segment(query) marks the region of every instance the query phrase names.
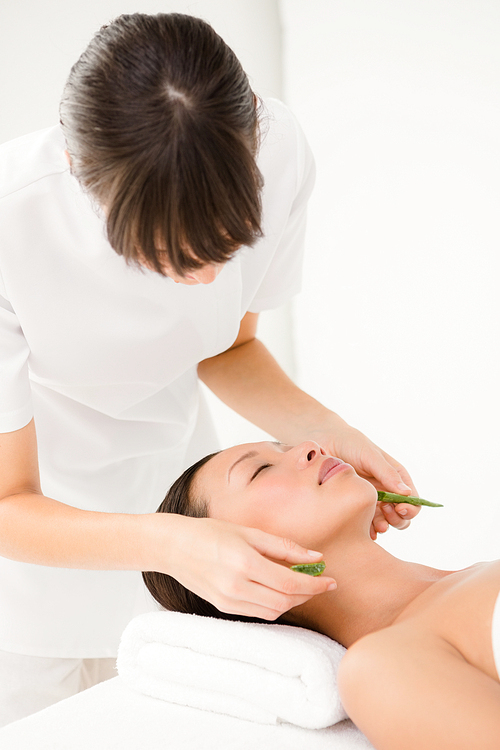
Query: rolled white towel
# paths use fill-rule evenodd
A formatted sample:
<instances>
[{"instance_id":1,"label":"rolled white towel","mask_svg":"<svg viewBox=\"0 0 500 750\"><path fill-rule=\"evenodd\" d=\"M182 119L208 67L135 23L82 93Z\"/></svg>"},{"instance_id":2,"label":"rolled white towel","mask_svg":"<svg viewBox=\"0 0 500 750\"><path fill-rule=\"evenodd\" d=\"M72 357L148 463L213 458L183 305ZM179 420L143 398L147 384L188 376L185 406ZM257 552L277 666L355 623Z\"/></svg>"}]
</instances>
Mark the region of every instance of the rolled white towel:
<instances>
[{"instance_id":1,"label":"rolled white towel","mask_svg":"<svg viewBox=\"0 0 500 750\"><path fill-rule=\"evenodd\" d=\"M327 637L311 631L286 625L234 622L174 612L159 611L140 615L130 622L122 635L117 664L119 675L129 687L144 694L170 702L269 724L288 722L304 728L324 728L347 718L339 698L336 676L345 648Z\"/></svg>"}]
</instances>

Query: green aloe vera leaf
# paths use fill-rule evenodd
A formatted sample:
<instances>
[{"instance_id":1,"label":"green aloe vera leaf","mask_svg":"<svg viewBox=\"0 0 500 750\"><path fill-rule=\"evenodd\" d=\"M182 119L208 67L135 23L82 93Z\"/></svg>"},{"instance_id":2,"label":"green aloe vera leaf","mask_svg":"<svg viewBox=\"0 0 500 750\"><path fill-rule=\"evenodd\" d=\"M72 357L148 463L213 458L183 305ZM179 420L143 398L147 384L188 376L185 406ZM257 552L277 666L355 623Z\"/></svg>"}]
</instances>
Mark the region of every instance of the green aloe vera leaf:
<instances>
[{"instance_id":1,"label":"green aloe vera leaf","mask_svg":"<svg viewBox=\"0 0 500 750\"><path fill-rule=\"evenodd\" d=\"M382 491L378 491L378 500L382 502L395 503L406 503L419 506L438 507L443 507L443 505L431 502L418 497L410 496L406 496L389 492Z\"/></svg>"},{"instance_id":2,"label":"green aloe vera leaf","mask_svg":"<svg viewBox=\"0 0 500 750\"><path fill-rule=\"evenodd\" d=\"M325 562L321 561L316 563L308 563L293 565L291 566L291 570L313 576L318 576L322 574L326 566Z\"/></svg>"}]
</instances>

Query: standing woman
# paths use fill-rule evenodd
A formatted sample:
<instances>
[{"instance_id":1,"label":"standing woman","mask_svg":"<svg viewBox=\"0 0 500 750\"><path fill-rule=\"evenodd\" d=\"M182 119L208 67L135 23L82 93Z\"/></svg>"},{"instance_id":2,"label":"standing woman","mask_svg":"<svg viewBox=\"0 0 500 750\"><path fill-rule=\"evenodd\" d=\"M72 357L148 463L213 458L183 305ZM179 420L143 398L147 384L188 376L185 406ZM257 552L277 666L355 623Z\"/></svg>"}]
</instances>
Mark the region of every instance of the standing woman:
<instances>
[{"instance_id":1,"label":"standing woman","mask_svg":"<svg viewBox=\"0 0 500 750\"><path fill-rule=\"evenodd\" d=\"M299 289L306 204L314 179L313 162L303 134L290 112L279 101L258 102L236 57L209 25L191 16L134 14L120 17L99 31L71 71L61 102L61 124L5 144L0 150L0 719L0 725L18 719L109 675L121 632L130 619L148 606L139 570L166 572L224 611L270 619L335 585L331 578L315 579L292 572L268 558L294 563L319 558L291 541L220 521L154 514L165 489L186 465L217 446L199 390L198 377L227 404L284 443L313 439L384 488L406 494L414 487L404 469L361 434L292 384L255 336L259 311L280 305ZM375 516L372 533L406 525L416 510L391 507ZM330 325L320 321L329 339Z\"/></svg>"}]
</instances>

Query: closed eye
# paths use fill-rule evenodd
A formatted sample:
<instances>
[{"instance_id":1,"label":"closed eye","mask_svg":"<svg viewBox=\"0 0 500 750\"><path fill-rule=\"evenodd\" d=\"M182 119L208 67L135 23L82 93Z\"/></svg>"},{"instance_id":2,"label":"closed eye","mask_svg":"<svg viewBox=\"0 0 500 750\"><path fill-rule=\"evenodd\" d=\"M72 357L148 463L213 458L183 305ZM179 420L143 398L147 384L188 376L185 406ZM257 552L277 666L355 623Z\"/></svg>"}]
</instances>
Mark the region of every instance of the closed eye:
<instances>
[{"instance_id":1,"label":"closed eye","mask_svg":"<svg viewBox=\"0 0 500 750\"><path fill-rule=\"evenodd\" d=\"M262 470L267 468L271 466L271 464L265 464L260 466L259 466L252 476L250 480L251 481L253 481L255 478Z\"/></svg>"}]
</instances>

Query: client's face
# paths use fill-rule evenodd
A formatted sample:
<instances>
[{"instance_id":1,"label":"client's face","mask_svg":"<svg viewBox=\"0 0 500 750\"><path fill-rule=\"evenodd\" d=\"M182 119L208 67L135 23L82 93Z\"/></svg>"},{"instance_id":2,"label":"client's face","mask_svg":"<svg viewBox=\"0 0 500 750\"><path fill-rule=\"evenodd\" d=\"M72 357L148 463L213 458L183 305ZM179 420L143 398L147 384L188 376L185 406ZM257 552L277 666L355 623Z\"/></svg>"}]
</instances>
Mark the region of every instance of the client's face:
<instances>
[{"instance_id":1,"label":"client's face","mask_svg":"<svg viewBox=\"0 0 500 750\"><path fill-rule=\"evenodd\" d=\"M318 549L339 530L347 525L364 524L369 529L377 497L376 491L372 485L357 475L352 467L336 458L328 457L317 443L309 441L293 447L269 442L240 445L223 451L212 458L199 470L194 483L195 494L208 501L210 517L260 529L278 535L288 537L299 543Z\"/></svg>"}]
</instances>

